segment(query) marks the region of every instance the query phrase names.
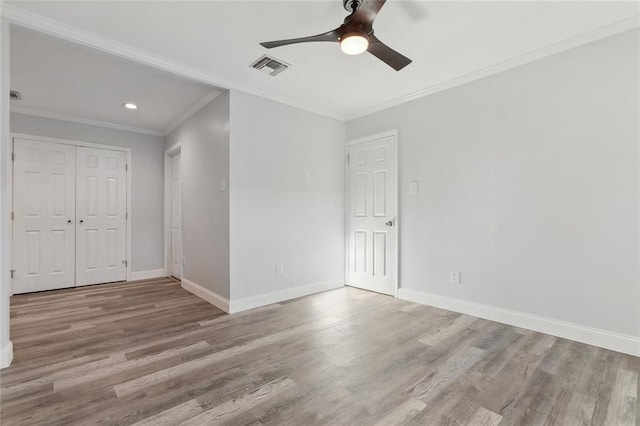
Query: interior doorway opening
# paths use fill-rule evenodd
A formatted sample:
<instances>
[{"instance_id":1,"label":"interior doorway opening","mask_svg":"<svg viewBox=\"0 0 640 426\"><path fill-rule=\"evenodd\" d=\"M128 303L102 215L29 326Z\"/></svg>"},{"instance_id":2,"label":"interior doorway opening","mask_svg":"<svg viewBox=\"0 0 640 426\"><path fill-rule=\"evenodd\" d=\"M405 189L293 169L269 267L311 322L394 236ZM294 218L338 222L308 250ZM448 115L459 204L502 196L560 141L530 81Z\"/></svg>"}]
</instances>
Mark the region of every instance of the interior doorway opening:
<instances>
[{"instance_id":1,"label":"interior doorway opening","mask_svg":"<svg viewBox=\"0 0 640 426\"><path fill-rule=\"evenodd\" d=\"M177 145L165 151L165 275L174 277L180 281L182 278L184 261L183 250L182 223L182 159L181 144Z\"/></svg>"}]
</instances>

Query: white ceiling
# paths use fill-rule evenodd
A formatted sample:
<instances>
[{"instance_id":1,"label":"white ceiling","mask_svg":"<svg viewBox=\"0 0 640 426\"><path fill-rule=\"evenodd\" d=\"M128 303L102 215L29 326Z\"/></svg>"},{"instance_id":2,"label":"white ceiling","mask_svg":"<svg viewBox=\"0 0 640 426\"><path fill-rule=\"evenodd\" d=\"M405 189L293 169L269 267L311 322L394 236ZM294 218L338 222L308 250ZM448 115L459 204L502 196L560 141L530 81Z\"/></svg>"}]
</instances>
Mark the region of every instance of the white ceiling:
<instances>
[{"instance_id":1,"label":"white ceiling","mask_svg":"<svg viewBox=\"0 0 640 426\"><path fill-rule=\"evenodd\" d=\"M317 34L337 27L346 15L341 0L313 1L236 1L186 2L182 1L132 2L9 2L13 7L2 11L15 22L74 39L81 39L84 43L160 66L225 88L235 88L281 100L288 103L341 118L353 117L386 105L444 87L473 74L479 75L488 70L527 58L536 58L638 25L638 2L545 1L539 2L502 1L494 2L431 2L388 0L375 23L376 35L384 42L415 61L401 72L396 72L369 54L353 57L342 54L337 44L329 43L300 44L267 50L257 44L261 41ZM274 78L247 66L266 52L292 65L290 69Z\"/></svg>"},{"instance_id":2,"label":"white ceiling","mask_svg":"<svg viewBox=\"0 0 640 426\"><path fill-rule=\"evenodd\" d=\"M13 27L11 34L11 89L21 92L22 100L12 102L11 107L13 111L80 121L91 122L154 134L162 135L180 122L184 115L202 106L220 93L209 86L128 60L83 46L19 27ZM123 107L124 102L133 102L140 108L133 111Z\"/></svg>"}]
</instances>

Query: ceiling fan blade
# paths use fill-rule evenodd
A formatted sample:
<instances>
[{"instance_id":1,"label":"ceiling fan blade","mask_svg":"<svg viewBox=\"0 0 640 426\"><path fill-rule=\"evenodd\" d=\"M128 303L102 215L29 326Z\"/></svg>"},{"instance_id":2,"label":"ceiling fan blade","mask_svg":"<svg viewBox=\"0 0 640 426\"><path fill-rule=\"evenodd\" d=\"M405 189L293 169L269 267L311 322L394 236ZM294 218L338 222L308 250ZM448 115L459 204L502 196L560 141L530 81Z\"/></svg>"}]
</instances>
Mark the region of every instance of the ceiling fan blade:
<instances>
[{"instance_id":1,"label":"ceiling fan blade","mask_svg":"<svg viewBox=\"0 0 640 426\"><path fill-rule=\"evenodd\" d=\"M363 23L372 24L380 10L386 2L386 0L363 0L363 2L351 16L350 21Z\"/></svg>"},{"instance_id":2,"label":"ceiling fan blade","mask_svg":"<svg viewBox=\"0 0 640 426\"><path fill-rule=\"evenodd\" d=\"M292 39L281 40L266 42L262 42L259 44L266 48L271 48L283 46L292 44L310 42L338 42L343 33L341 27L333 30L325 33L312 36Z\"/></svg>"},{"instance_id":3,"label":"ceiling fan blade","mask_svg":"<svg viewBox=\"0 0 640 426\"><path fill-rule=\"evenodd\" d=\"M397 71L401 70L412 62L412 60L392 49L383 43L373 35L369 35L369 42L368 51L375 56L390 66Z\"/></svg>"}]
</instances>

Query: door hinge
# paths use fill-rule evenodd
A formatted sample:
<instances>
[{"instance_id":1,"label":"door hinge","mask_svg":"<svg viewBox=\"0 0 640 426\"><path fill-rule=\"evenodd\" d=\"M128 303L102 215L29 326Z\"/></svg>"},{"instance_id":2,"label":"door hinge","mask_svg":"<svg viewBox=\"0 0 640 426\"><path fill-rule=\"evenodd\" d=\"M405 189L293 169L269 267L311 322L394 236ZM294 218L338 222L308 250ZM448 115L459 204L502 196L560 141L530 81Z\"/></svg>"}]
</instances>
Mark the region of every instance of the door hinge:
<instances>
[{"instance_id":1,"label":"door hinge","mask_svg":"<svg viewBox=\"0 0 640 426\"><path fill-rule=\"evenodd\" d=\"M11 215L11 219L13 222L15 215L14 217L14 213L12 210Z\"/></svg>"},{"instance_id":2,"label":"door hinge","mask_svg":"<svg viewBox=\"0 0 640 426\"><path fill-rule=\"evenodd\" d=\"M128 220L128 212L126 212L125 215L125 219Z\"/></svg>"},{"instance_id":3,"label":"door hinge","mask_svg":"<svg viewBox=\"0 0 640 426\"><path fill-rule=\"evenodd\" d=\"M124 263L125 267L128 267L128 261L126 260L121 261Z\"/></svg>"},{"instance_id":4,"label":"door hinge","mask_svg":"<svg viewBox=\"0 0 640 426\"><path fill-rule=\"evenodd\" d=\"M347 163L350 163L350 156L348 153L347 158Z\"/></svg>"},{"instance_id":5,"label":"door hinge","mask_svg":"<svg viewBox=\"0 0 640 426\"><path fill-rule=\"evenodd\" d=\"M15 152L13 152L12 151L11 156L12 161L15 161Z\"/></svg>"},{"instance_id":6,"label":"door hinge","mask_svg":"<svg viewBox=\"0 0 640 426\"><path fill-rule=\"evenodd\" d=\"M128 171L128 164L125 164L125 171Z\"/></svg>"},{"instance_id":7,"label":"door hinge","mask_svg":"<svg viewBox=\"0 0 640 426\"><path fill-rule=\"evenodd\" d=\"M10 269L11 279L14 279L14 275L16 271L17 270L12 269L11 271Z\"/></svg>"}]
</instances>

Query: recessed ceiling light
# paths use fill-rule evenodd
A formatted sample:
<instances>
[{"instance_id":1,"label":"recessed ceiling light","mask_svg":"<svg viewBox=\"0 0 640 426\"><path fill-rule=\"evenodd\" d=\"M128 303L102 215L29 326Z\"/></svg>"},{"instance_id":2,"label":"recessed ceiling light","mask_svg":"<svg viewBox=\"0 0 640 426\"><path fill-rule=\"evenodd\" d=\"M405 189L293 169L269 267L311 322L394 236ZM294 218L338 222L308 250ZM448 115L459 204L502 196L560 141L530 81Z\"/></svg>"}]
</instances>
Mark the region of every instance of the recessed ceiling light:
<instances>
[{"instance_id":1,"label":"recessed ceiling light","mask_svg":"<svg viewBox=\"0 0 640 426\"><path fill-rule=\"evenodd\" d=\"M125 108L133 110L138 109L138 106L136 104L132 103L124 103L123 105Z\"/></svg>"}]
</instances>

